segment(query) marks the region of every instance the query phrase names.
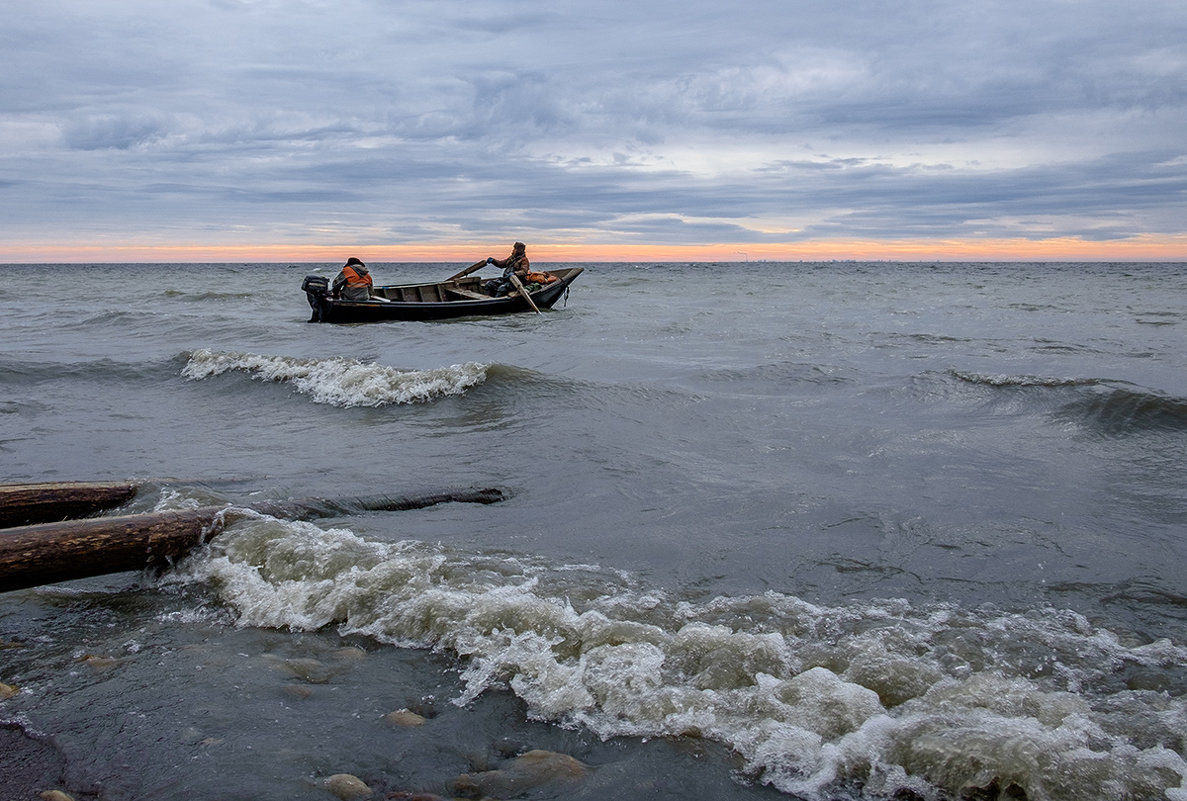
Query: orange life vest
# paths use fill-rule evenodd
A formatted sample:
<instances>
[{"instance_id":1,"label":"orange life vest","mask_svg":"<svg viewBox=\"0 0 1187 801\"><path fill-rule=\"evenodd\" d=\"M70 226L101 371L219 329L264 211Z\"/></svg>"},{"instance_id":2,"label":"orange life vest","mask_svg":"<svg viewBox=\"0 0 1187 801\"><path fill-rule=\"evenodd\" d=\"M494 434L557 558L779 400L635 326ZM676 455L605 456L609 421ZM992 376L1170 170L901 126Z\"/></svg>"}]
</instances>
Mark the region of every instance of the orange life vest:
<instances>
[{"instance_id":1,"label":"orange life vest","mask_svg":"<svg viewBox=\"0 0 1187 801\"><path fill-rule=\"evenodd\" d=\"M354 265L348 265L343 267L342 271L346 279L346 283L348 287L371 287L373 284L372 276L367 271L361 274L355 270Z\"/></svg>"}]
</instances>

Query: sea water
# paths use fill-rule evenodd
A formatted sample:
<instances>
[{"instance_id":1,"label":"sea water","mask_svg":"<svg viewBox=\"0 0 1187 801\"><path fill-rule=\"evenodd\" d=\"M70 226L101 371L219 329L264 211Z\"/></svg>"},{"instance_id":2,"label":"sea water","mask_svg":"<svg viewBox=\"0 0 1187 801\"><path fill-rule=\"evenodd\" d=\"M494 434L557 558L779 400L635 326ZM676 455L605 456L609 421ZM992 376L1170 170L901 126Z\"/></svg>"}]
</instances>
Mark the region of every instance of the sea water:
<instances>
[{"instance_id":1,"label":"sea water","mask_svg":"<svg viewBox=\"0 0 1187 801\"><path fill-rule=\"evenodd\" d=\"M907 799L1187 799L1187 264L739 263L731 264L588 264L566 299L550 312L426 323L312 325L300 281L337 265L0 265L0 478L5 482L132 479L143 485L128 511L497 486L508 500L297 521L247 513L203 549L162 574L120 574L0 595L0 681L19 691L0 703L0 720L54 745L65 758L64 786L92 798L328 799L327 776L350 772L382 798L405 792L460 793L458 777L514 767L516 755L537 748L581 760L582 776L482 786L522 798ZM428 280L454 273L452 265L372 264L380 284Z\"/></svg>"}]
</instances>

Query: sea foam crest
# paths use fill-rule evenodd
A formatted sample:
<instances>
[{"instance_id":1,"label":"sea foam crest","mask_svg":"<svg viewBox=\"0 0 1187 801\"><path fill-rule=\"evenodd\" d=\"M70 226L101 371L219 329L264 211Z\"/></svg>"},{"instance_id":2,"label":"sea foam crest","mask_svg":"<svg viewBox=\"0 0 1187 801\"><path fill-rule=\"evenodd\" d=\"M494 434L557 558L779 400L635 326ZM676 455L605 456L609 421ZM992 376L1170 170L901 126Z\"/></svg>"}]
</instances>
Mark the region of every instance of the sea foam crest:
<instances>
[{"instance_id":1,"label":"sea foam crest","mask_svg":"<svg viewBox=\"0 0 1187 801\"><path fill-rule=\"evenodd\" d=\"M300 392L311 396L314 402L343 407L373 406L430 401L443 396L459 395L486 379L487 365L472 362L429 370L406 370L339 357L313 359L200 349L191 353L181 375L192 380L205 379L232 371L244 372L259 380L289 383Z\"/></svg>"},{"instance_id":2,"label":"sea foam crest","mask_svg":"<svg viewBox=\"0 0 1187 801\"><path fill-rule=\"evenodd\" d=\"M949 372L954 377L964 382L994 387L1039 388L1091 387L1106 383L1102 379L1090 378L1060 377L1025 375L997 374L985 374L967 371L953 370Z\"/></svg>"},{"instance_id":3,"label":"sea foam crest","mask_svg":"<svg viewBox=\"0 0 1187 801\"><path fill-rule=\"evenodd\" d=\"M945 798L992 786L1033 799L1136 798L1187 800L1187 770L1181 734L1187 722L1187 699L1162 692L1131 691L1115 680L1129 669L1175 676L1187 650L1167 641L1132 646L1073 612L1046 609L1023 615L947 605L918 609L903 601L862 601L826 608L777 592L694 603L674 601L627 575L588 566L559 568L504 554L465 553L422 542L380 543L363 540L349 531L258 516L230 527L204 554L185 563L169 581L212 581L243 625L312 630L328 625L395 644L452 652L465 659L463 705L491 687L508 687L525 701L533 717L591 729L601 736L696 736L723 742L743 756L749 776L801 798L834 798L859 785L865 798Z\"/></svg>"}]
</instances>

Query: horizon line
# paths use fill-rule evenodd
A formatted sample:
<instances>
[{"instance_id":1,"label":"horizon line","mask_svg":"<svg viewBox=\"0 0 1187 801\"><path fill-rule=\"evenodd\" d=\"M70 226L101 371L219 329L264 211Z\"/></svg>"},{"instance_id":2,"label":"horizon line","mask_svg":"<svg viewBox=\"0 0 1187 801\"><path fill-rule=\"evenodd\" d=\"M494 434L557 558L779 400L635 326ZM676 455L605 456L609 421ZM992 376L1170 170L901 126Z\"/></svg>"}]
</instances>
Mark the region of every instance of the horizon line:
<instances>
[{"instance_id":1,"label":"horizon line","mask_svg":"<svg viewBox=\"0 0 1187 801\"><path fill-rule=\"evenodd\" d=\"M1163 236L1144 235L1121 240L1091 241L1076 237L1054 237L1047 239L984 239L840 240L788 243L713 243L682 245L603 243L528 242L528 257L539 262L695 262L802 261L1187 261L1187 234ZM149 243L103 244L93 242L48 246L44 243L0 243L0 264L147 263L221 263L258 262L331 263L355 256L368 263L405 263L468 262L488 256L503 258L514 240L493 244L476 242L385 244L352 243L327 245Z\"/></svg>"}]
</instances>

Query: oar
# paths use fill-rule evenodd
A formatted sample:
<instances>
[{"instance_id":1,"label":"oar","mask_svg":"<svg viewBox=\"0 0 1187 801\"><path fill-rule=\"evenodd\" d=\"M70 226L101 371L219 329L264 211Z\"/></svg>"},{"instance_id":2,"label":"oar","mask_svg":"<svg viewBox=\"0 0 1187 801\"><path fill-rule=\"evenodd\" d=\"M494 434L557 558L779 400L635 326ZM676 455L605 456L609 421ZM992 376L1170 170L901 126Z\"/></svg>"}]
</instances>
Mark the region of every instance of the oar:
<instances>
[{"instance_id":1,"label":"oar","mask_svg":"<svg viewBox=\"0 0 1187 801\"><path fill-rule=\"evenodd\" d=\"M526 300L534 311L538 314L542 313L531 297L518 277L513 271L509 276L510 280L515 287Z\"/></svg>"},{"instance_id":2,"label":"oar","mask_svg":"<svg viewBox=\"0 0 1187 801\"><path fill-rule=\"evenodd\" d=\"M446 279L446 281L452 281L463 277L477 270L486 264L488 260L484 259L480 261L462 271Z\"/></svg>"}]
</instances>

